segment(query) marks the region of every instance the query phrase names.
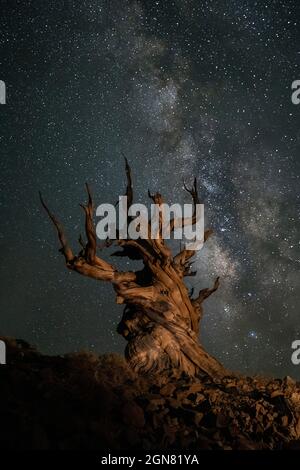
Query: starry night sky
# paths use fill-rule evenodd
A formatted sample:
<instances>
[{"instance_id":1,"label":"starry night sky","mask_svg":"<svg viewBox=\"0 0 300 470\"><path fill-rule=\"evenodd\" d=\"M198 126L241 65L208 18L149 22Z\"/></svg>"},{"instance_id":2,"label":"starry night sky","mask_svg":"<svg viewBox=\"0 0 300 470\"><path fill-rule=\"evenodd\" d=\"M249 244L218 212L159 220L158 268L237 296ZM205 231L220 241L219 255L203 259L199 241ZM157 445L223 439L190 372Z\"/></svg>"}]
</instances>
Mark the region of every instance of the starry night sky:
<instances>
[{"instance_id":1,"label":"starry night sky","mask_svg":"<svg viewBox=\"0 0 300 470\"><path fill-rule=\"evenodd\" d=\"M182 177L188 183L197 175L206 213L206 225L215 229L215 234L197 256L195 263L199 274L188 283L198 289L209 286L217 275L221 276L221 288L205 303L205 316L202 323L202 339L207 349L229 367L242 372L300 376L300 366L291 365L291 341L300 339L299 284L299 180L300 107L291 103L291 83L300 77L300 1L207 0L145 1L110 0L36 1L8 1L1 2L0 77L7 85L7 104L0 106L1 260L1 278L0 333L23 338L50 354L70 352L84 348L98 352L123 351L125 343L115 330L123 308L115 305L112 287L68 272L60 255L54 230L40 206L37 191L41 189L48 204L61 219L74 246L83 226L83 214L78 204L85 200L84 182L89 181L97 204L116 201L125 188L122 153L126 154L132 166L137 203L147 201L146 189L159 190L169 202L190 202L182 189Z\"/></svg>"}]
</instances>

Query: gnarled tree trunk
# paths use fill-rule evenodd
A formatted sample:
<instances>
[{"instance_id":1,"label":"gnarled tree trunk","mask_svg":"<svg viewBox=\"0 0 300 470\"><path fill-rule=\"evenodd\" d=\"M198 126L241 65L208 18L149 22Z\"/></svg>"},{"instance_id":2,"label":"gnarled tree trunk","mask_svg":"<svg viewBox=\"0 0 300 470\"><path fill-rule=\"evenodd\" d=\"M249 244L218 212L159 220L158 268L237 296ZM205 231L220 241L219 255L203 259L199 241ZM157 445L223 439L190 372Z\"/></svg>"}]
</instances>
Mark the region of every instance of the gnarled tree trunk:
<instances>
[{"instance_id":1,"label":"gnarled tree trunk","mask_svg":"<svg viewBox=\"0 0 300 470\"><path fill-rule=\"evenodd\" d=\"M89 187L87 185L88 203L82 206L85 212L85 229L87 240L78 239L83 249L75 256L67 241L62 226L46 205L41 197L42 204L56 228L61 245L61 251L65 258L67 267L81 274L98 280L111 282L116 293L116 303L125 305L123 316L118 326L118 332L125 337L128 342L126 349L126 358L133 369L144 374L161 373L172 370L183 371L190 375L207 374L212 377L223 376L226 372L222 365L205 351L199 342L199 324L203 313L202 302L218 288L219 282L217 277L213 287L201 290L195 298L190 295L184 281L185 277L195 274L190 269L190 263L195 251L184 249L174 256L162 236L163 210L159 214L160 220L157 239L150 239L150 222L149 225L149 237L145 239L125 239L107 240L106 245L118 244L122 249L114 254L118 256L125 256L131 259L142 259L144 268L139 271L120 272L117 268L97 255L96 233L93 218L93 203ZM126 159L126 164L128 208L133 204L133 194L130 168ZM192 197L195 209L199 201L195 180L192 189L185 188ZM163 202L161 195L157 193L153 195L148 195L159 207ZM192 219L181 219L182 225L195 224L196 210ZM171 231L175 229L178 221L171 219ZM212 231L206 230L204 241L211 235Z\"/></svg>"}]
</instances>

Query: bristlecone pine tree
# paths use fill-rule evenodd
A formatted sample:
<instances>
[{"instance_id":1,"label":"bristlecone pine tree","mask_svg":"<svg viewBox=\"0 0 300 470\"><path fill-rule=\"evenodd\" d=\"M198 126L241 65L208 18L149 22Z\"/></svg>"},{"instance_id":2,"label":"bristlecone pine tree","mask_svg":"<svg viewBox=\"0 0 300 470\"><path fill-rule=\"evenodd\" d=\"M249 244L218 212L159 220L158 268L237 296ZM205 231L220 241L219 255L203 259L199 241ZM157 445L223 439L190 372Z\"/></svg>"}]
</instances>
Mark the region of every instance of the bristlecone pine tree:
<instances>
[{"instance_id":1,"label":"bristlecone pine tree","mask_svg":"<svg viewBox=\"0 0 300 470\"><path fill-rule=\"evenodd\" d=\"M163 215L160 210L160 225L158 237L154 239L125 239L107 240L104 246L116 244L122 248L113 255L128 257L133 260L142 260L143 268L138 271L121 272L114 266L97 255L97 243L95 227L93 220L93 201L89 187L87 184L88 201L86 205L81 205L85 213L85 228L87 243L80 236L79 242L83 249L76 256L69 245L62 226L47 206L40 195L42 205L56 228L61 247L60 251L64 256L67 268L99 281L111 282L116 293L116 303L125 305L121 321L118 326L118 332L128 341L125 352L126 357L131 367L136 371L143 374L161 374L172 371L184 372L191 376L198 375L208 375L212 377L224 376L227 372L222 365L205 351L199 341L199 325L203 312L202 303L219 287L219 277L215 281L213 287L200 290L196 297L189 293L183 278L196 274L191 269L191 259L196 252L184 248L175 256L162 237ZM125 158L126 167L128 208L133 204L133 196L131 170ZM185 190L192 196L194 209L199 202L195 178L193 186L190 190L184 185ZM160 205L164 202L159 192L153 195L148 192L149 196L155 204ZM197 222L195 209L193 218L181 220L182 226ZM171 233L177 227L177 221L173 218L171 222ZM212 234L212 230L205 230L204 241Z\"/></svg>"}]
</instances>

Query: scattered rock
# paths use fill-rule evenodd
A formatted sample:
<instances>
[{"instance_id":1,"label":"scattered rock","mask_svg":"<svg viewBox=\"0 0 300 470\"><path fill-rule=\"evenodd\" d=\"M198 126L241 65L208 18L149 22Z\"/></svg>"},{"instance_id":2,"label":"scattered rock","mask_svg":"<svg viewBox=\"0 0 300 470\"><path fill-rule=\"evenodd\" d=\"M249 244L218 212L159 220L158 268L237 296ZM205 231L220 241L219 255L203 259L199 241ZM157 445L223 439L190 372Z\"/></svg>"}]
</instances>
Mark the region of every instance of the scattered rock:
<instances>
[{"instance_id":1,"label":"scattered rock","mask_svg":"<svg viewBox=\"0 0 300 470\"><path fill-rule=\"evenodd\" d=\"M79 353L62 357L43 356L25 342L5 339L8 349L9 365L0 368L0 414L1 426L6 431L0 434L0 449L81 449L90 450L113 449L117 450L134 448L152 450L173 448L192 449L275 449L300 449L300 386L290 377L274 380L255 377L230 376L214 381L207 377L191 379L170 374L163 382L147 380L136 375L128 367L124 359L116 355L97 356L91 353Z\"/></svg>"},{"instance_id":2,"label":"scattered rock","mask_svg":"<svg viewBox=\"0 0 300 470\"><path fill-rule=\"evenodd\" d=\"M142 428L145 424L144 412L141 407L134 402L128 402L123 405L122 410L122 415L123 421L125 424L132 425L137 428Z\"/></svg>"}]
</instances>

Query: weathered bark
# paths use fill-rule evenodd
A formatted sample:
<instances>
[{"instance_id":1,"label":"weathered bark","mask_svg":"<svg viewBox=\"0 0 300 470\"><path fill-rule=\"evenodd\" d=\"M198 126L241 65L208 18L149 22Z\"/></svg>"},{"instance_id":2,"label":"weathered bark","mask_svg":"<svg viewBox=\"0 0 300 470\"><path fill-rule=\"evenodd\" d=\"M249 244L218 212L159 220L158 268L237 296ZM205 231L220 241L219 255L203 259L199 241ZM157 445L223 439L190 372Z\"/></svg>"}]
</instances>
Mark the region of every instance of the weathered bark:
<instances>
[{"instance_id":1,"label":"weathered bark","mask_svg":"<svg viewBox=\"0 0 300 470\"><path fill-rule=\"evenodd\" d=\"M199 342L199 326L203 311L202 307L203 301L219 287L219 279L217 278L212 288L204 289L199 292L198 296L193 298L185 285L184 278L196 274L190 270L191 259L195 253L191 250L184 249L174 256L162 236L163 212L160 212L160 223L156 239L150 239L150 231L148 239L125 239L107 240L106 245L116 244L122 248L113 255L142 260L144 268L140 271L121 272L111 264L97 256L97 244L95 228L93 221L93 202L90 190L87 184L88 204L82 206L85 213L85 229L87 240L79 239L82 249L76 256L68 244L62 226L46 205L40 195L42 204L56 228L61 245L61 251L65 258L66 264L69 269L97 280L111 282L116 293L116 303L125 305L123 316L117 330L128 342L125 353L128 361L134 370L144 374L159 373L172 370L183 371L190 375L207 374L212 377L223 376L226 372L222 365L205 351ZM131 170L125 157L126 166L128 207L133 203L133 196ZM184 225L196 223L196 210L191 219L171 220L171 231L180 223ZM185 188L193 198L194 208L199 201L195 179L192 189ZM153 195L148 194L155 204L161 205L164 201L159 193ZM206 241L213 231L206 230L204 240Z\"/></svg>"}]
</instances>

